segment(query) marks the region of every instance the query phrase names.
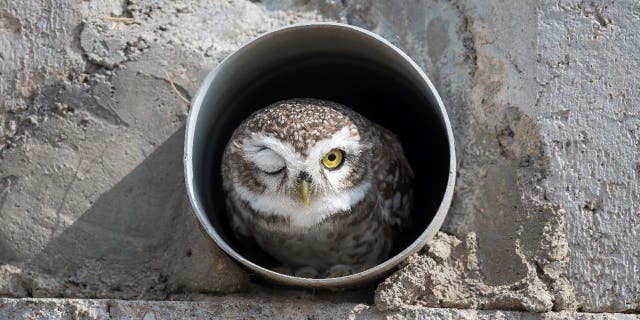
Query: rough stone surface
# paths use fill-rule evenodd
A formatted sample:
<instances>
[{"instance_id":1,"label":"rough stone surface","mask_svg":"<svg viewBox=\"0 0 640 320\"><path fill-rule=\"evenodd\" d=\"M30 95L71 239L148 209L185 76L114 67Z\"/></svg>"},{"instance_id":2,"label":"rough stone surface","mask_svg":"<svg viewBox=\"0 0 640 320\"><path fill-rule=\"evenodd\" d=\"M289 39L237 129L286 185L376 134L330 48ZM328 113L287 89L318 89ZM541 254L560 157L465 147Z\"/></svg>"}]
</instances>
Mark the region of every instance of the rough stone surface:
<instances>
[{"instance_id":1,"label":"rough stone surface","mask_svg":"<svg viewBox=\"0 0 640 320\"><path fill-rule=\"evenodd\" d=\"M379 286L375 297L376 306L382 310L398 310L405 306L407 301L414 301L421 305L466 309L487 309L504 308L542 312L552 309L553 297L544 284L536 275L535 271L528 276L515 283L499 286L490 286L483 281L482 270L479 264L477 239L475 233L469 233L466 239L462 241L455 237L440 233L434 239L425 254L415 255L409 258L401 271L388 278Z\"/></svg>"},{"instance_id":2,"label":"rough stone surface","mask_svg":"<svg viewBox=\"0 0 640 320\"><path fill-rule=\"evenodd\" d=\"M198 301L138 301L104 300L54 299L12 299L0 298L0 317L4 319L55 319L66 320L151 319L322 319L468 319L487 320L491 319L564 320L631 320L640 318L636 315L607 313L601 314L578 313L572 312L529 313L512 311L501 311L412 307L396 312L381 312L365 304L347 303L336 303L309 300L299 300L264 298L249 298L242 296L213 297Z\"/></svg>"},{"instance_id":3,"label":"rough stone surface","mask_svg":"<svg viewBox=\"0 0 640 320\"><path fill-rule=\"evenodd\" d=\"M561 1L543 5L539 16L540 36L540 62L538 66L538 80L544 88L539 96L541 132L546 142L545 152L550 160L550 170L544 185L548 199L566 209L568 242L571 252L568 273L582 309L588 311L611 311L640 310L640 75L635 71L640 67L640 57L635 52L640 45L640 34L638 30L640 3L633 1L599 1L595 2Z\"/></svg>"},{"instance_id":4,"label":"rough stone surface","mask_svg":"<svg viewBox=\"0 0 640 320\"><path fill-rule=\"evenodd\" d=\"M622 70L634 70L640 61L633 52L638 43L637 22L638 3L632 2L606 2L562 1L531 4L525 10L521 2L479 3L468 1L449 4L460 11L446 18L458 35L448 37L438 49L429 49L435 42L426 42L428 56L447 62L448 50L458 39L467 53L469 77L458 71L460 58L451 58L450 69L426 64L449 108L458 141L460 161L455 200L444 231L456 237L454 242L441 236L431 245L465 249L441 260L429 249L423 256L413 259L397 274L386 280L375 294L379 308L393 308L417 302L432 306L458 306L544 310L637 311L640 297L638 269L638 170L639 148L637 99L639 95L637 77ZM468 240L472 234L478 247L469 247ZM441 12L430 19L443 19Z\"/></svg>"},{"instance_id":5,"label":"rough stone surface","mask_svg":"<svg viewBox=\"0 0 640 320\"><path fill-rule=\"evenodd\" d=\"M274 27L302 21L340 21L373 30L407 52L432 78L448 109L456 138L459 163L454 202L442 231L422 253L414 256L376 289L354 294L352 300L365 302L375 296L376 308L347 304L300 304L297 300L260 309L262 302L238 300L236 310L264 317L280 308L298 315L383 316L406 318L546 318L589 319L628 316L557 313L534 315L528 313L433 309L415 306L545 311L578 310L597 312L639 311L640 307L640 235L638 231L640 212L640 77L633 72L640 67L638 22L640 5L633 1L451 1L279 0L245 1L94 0L88 1L0 1L0 147L0 297L72 297L165 299L182 293L256 291L247 274L226 258L197 227L185 195L181 164L182 138L188 107L168 83L170 76L180 94L189 98L206 72L241 44ZM108 302L101 300L4 300L0 301L0 319L6 312L98 318L116 311L145 318L144 310L157 310L159 315L213 314L219 310L199 302L179 303ZM298 294L275 289L271 295L290 298ZM220 298L229 303L245 297Z\"/></svg>"}]
</instances>

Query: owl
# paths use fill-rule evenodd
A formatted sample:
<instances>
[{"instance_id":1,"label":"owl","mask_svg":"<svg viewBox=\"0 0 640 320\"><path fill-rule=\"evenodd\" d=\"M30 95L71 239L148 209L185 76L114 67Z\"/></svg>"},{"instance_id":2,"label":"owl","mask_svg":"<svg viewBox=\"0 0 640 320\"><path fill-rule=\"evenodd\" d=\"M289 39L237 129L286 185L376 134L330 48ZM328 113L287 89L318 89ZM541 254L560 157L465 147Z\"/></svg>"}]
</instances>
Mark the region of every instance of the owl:
<instances>
[{"instance_id":1,"label":"owl","mask_svg":"<svg viewBox=\"0 0 640 320\"><path fill-rule=\"evenodd\" d=\"M386 129L345 106L330 101L311 99L292 99L278 102L253 113L235 130L224 151L221 172L230 222L237 237L252 238L263 250L282 263L285 273L303 277L322 278L342 276L361 271L387 259L395 237L407 226L413 203L411 186L413 173L396 136Z\"/></svg>"}]
</instances>

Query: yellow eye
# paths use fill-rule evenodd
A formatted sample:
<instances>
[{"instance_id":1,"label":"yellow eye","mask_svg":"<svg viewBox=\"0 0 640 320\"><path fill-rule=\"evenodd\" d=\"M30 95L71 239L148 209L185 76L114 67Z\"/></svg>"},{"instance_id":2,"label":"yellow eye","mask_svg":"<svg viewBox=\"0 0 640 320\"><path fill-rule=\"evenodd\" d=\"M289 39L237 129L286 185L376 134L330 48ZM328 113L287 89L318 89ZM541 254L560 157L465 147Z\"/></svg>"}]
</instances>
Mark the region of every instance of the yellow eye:
<instances>
[{"instance_id":1,"label":"yellow eye","mask_svg":"<svg viewBox=\"0 0 640 320\"><path fill-rule=\"evenodd\" d=\"M334 169L338 167L343 161L343 155L344 157L343 151L342 151L338 149L333 149L326 154L325 155L322 160L323 165L328 169Z\"/></svg>"}]
</instances>

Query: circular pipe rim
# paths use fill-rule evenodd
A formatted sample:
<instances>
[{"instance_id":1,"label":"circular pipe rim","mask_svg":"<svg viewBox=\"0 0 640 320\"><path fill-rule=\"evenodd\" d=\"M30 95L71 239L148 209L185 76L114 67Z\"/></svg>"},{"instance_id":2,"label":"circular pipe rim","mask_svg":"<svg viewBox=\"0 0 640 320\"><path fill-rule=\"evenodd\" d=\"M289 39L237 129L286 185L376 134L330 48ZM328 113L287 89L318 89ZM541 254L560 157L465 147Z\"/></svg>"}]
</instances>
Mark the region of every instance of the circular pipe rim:
<instances>
[{"instance_id":1,"label":"circular pipe rim","mask_svg":"<svg viewBox=\"0 0 640 320\"><path fill-rule=\"evenodd\" d=\"M206 76L193 97L185 131L184 157L183 161L186 187L189 199L194 213L200 224L206 232L223 251L237 261L262 276L282 284L299 287L326 288L332 288L346 286L353 286L367 281L377 279L384 275L409 256L417 252L425 246L427 242L433 238L443 223L452 201L456 175L456 159L454 138L449 118L440 96L431 81L424 72L408 55L385 39L371 31L351 25L329 22L312 22L295 24L281 27L261 35L249 41L224 59L211 71ZM397 55L410 64L427 86L429 92L433 97L442 116L447 137L449 150L449 170L446 188L441 203L433 218L427 227L416 240L400 252L381 263L373 267L357 273L341 277L320 279L296 277L279 273L263 267L247 259L229 246L212 225L200 201L196 196L193 181L194 174L193 170L192 155L196 121L204 99L220 68L233 56L246 49L248 45L260 39L265 39L278 33L301 28L317 27L326 26L346 29L358 32L380 42L394 51Z\"/></svg>"}]
</instances>

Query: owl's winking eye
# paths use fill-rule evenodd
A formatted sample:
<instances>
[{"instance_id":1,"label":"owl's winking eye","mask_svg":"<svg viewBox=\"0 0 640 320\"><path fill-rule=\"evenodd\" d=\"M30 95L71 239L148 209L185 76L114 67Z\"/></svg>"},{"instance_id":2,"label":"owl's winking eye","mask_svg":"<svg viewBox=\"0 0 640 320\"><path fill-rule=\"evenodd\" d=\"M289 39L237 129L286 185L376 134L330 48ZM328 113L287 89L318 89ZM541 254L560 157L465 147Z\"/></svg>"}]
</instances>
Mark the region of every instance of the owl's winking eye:
<instances>
[{"instance_id":1,"label":"owl's winking eye","mask_svg":"<svg viewBox=\"0 0 640 320\"><path fill-rule=\"evenodd\" d=\"M335 169L341 165L343 161L344 156L344 152L342 150L338 149L333 149L324 155L324 156L322 160L322 164L328 169L333 170L331 169Z\"/></svg>"},{"instance_id":2,"label":"owl's winking eye","mask_svg":"<svg viewBox=\"0 0 640 320\"><path fill-rule=\"evenodd\" d=\"M256 153L252 154L251 159L255 164L258 169L264 173L274 175L282 172L285 167L285 163L283 158L275 152L273 150L263 147Z\"/></svg>"}]
</instances>

